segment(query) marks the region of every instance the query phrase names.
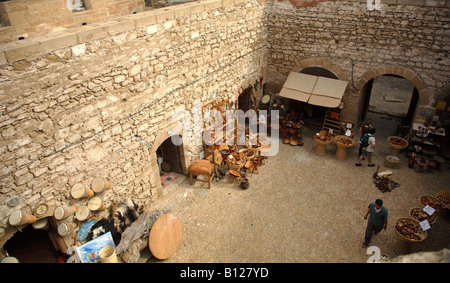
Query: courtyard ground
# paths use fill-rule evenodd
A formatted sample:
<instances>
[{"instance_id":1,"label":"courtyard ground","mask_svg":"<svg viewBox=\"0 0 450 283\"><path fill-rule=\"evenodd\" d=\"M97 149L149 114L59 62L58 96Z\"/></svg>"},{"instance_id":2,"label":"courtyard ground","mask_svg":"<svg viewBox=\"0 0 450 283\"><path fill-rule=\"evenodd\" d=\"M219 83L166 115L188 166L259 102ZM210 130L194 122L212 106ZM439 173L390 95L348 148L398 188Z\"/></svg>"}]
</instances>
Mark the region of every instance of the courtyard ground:
<instances>
[{"instance_id":1,"label":"courtyard ground","mask_svg":"<svg viewBox=\"0 0 450 283\"><path fill-rule=\"evenodd\" d=\"M382 126L382 120L378 120L377 145L374 156L374 161L382 171L389 169L393 171L391 177L401 185L392 191L383 193L374 185L372 176L377 167L368 167L365 159L361 167L355 167L358 146L349 149L346 161L335 160L336 147L333 142L327 146L327 155L319 157L314 154L315 144L313 136L317 130L304 127L304 147L280 144L279 154L267 159L258 174L249 174L250 188L244 190L230 182L228 176L208 189L207 184L198 182L191 186L188 178L181 177L165 189L162 196L149 208L167 210L179 217L183 224L183 239L180 247L174 256L162 262L175 263L245 263L249 262L268 263L306 262L321 263L352 263L367 262L366 250L362 245L367 221L363 217L369 203L380 197L389 211L388 228L372 238L371 245L379 247L381 252L391 258L407 253L422 251L436 251L450 247L450 220L439 213L437 221L428 232L428 238L422 243L409 246L403 244L396 235L393 226L395 219L409 216L409 210L413 207L422 207L418 200L421 195L435 195L440 191L449 188L450 179L448 162L442 165L440 172L418 173L407 167L407 158L404 153L400 152L401 168L387 168L383 166L384 158L392 152L385 138L393 131L388 118ZM161 262L152 257L147 248L141 252L140 262Z\"/></svg>"}]
</instances>

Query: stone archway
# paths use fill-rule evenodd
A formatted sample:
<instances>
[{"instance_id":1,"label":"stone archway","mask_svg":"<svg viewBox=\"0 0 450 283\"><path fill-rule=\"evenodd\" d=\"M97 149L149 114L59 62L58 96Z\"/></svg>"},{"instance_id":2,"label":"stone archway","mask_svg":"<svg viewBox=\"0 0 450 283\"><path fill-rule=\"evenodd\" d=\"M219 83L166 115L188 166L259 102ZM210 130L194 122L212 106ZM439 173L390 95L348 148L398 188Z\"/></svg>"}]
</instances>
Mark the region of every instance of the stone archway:
<instances>
[{"instance_id":1,"label":"stone archway","mask_svg":"<svg viewBox=\"0 0 450 283\"><path fill-rule=\"evenodd\" d=\"M427 106L432 107L431 103L433 102L431 98L431 93L426 87L423 81L415 72L410 69L404 67L398 66L387 65L377 69L366 72L361 78L355 85L356 91L361 91L364 86L372 79L378 76L385 75L397 75L402 77L410 81L417 89L419 93L421 106Z\"/></svg>"},{"instance_id":2,"label":"stone archway","mask_svg":"<svg viewBox=\"0 0 450 283\"><path fill-rule=\"evenodd\" d=\"M160 181L159 168L157 160L157 155L156 151L163 142L172 136L176 134L182 135L183 133L179 133L174 130L179 124L172 124L160 130L156 133L156 137L153 144L151 148L150 158L151 170L150 177L150 181L151 187L156 189L157 197L161 197L163 188ZM190 158L188 152L189 146L183 143L181 146L180 156L181 168L184 175L187 175L189 172Z\"/></svg>"},{"instance_id":3,"label":"stone archway","mask_svg":"<svg viewBox=\"0 0 450 283\"><path fill-rule=\"evenodd\" d=\"M302 60L295 65L296 66L291 69L292 72L299 72L304 69L310 67L320 67L328 70L334 74L338 79L346 81L349 81L348 76L339 66L333 63L330 59L323 57L319 57L317 58L313 58Z\"/></svg>"},{"instance_id":4,"label":"stone archway","mask_svg":"<svg viewBox=\"0 0 450 283\"><path fill-rule=\"evenodd\" d=\"M425 84L421 78L412 70L401 66L387 65L376 69L365 72L355 85L356 92L360 93L359 94L359 99L357 112L356 118L359 119L361 115L361 101L366 99L364 94L366 86L370 82L375 78L379 76L386 75L394 75L402 77L406 79L412 83L417 91L418 97L417 106L413 114L411 114L411 123L416 119L418 111L424 109L428 109L432 108L432 104L434 100L432 98L432 94L430 90L426 88Z\"/></svg>"}]
</instances>

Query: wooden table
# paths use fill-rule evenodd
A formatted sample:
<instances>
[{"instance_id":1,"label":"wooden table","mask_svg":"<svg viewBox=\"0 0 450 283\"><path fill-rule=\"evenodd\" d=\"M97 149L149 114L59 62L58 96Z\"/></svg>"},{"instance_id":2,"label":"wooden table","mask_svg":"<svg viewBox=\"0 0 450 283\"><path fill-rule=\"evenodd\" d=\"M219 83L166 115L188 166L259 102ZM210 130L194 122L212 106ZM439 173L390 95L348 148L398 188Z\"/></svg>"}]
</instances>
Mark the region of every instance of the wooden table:
<instances>
[{"instance_id":1,"label":"wooden table","mask_svg":"<svg viewBox=\"0 0 450 283\"><path fill-rule=\"evenodd\" d=\"M214 176L214 166L210 161L201 159L196 159L190 168L190 183L192 186L193 182L193 177L198 175L202 175L207 176L208 180L198 180L197 178L197 181L205 182L209 183L208 184L209 189L211 185L211 181Z\"/></svg>"},{"instance_id":2,"label":"wooden table","mask_svg":"<svg viewBox=\"0 0 450 283\"><path fill-rule=\"evenodd\" d=\"M172 214L164 214L157 219L152 226L150 231L149 238L149 248L153 256L154 256L158 259L163 260L167 259L173 256L181 245L182 239L183 230L182 225L182 221L176 216Z\"/></svg>"}]
</instances>

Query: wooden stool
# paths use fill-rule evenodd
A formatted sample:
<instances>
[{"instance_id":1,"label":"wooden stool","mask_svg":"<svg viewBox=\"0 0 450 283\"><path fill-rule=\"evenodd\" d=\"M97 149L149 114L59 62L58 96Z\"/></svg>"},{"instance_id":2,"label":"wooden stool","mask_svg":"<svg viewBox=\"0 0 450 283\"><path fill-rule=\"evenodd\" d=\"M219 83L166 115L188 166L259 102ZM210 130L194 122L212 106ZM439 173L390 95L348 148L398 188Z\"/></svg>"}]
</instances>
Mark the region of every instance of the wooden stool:
<instances>
[{"instance_id":1,"label":"wooden stool","mask_svg":"<svg viewBox=\"0 0 450 283\"><path fill-rule=\"evenodd\" d=\"M239 172L235 170L229 170L229 173L230 177L233 182L234 185L237 180L238 182L238 184L241 176L240 172Z\"/></svg>"},{"instance_id":2,"label":"wooden stool","mask_svg":"<svg viewBox=\"0 0 450 283\"><path fill-rule=\"evenodd\" d=\"M427 171L431 173L433 172L433 168L434 170L437 166L437 164L435 162L431 161L430 162L429 160L428 165Z\"/></svg>"},{"instance_id":3,"label":"wooden stool","mask_svg":"<svg viewBox=\"0 0 450 283\"><path fill-rule=\"evenodd\" d=\"M210 161L201 159L196 159L190 168L190 180L191 186L193 183L193 176L202 175L207 176L208 180L206 181L197 179L197 181L205 182L209 183L208 184L209 189L211 185L211 179L213 179L214 175L214 166Z\"/></svg>"},{"instance_id":4,"label":"wooden stool","mask_svg":"<svg viewBox=\"0 0 450 283\"><path fill-rule=\"evenodd\" d=\"M418 169L417 167L416 172L425 172L424 168L427 164L427 160L423 159L419 159L418 161L416 158L416 162L418 165Z\"/></svg>"}]
</instances>

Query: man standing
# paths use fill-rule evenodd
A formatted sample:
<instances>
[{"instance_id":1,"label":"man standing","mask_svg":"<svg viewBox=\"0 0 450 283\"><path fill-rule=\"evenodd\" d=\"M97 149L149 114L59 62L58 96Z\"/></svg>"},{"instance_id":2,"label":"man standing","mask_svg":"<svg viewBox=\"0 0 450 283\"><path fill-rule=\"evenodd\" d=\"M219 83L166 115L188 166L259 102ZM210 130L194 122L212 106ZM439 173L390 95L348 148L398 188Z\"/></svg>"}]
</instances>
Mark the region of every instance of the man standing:
<instances>
[{"instance_id":1,"label":"man standing","mask_svg":"<svg viewBox=\"0 0 450 283\"><path fill-rule=\"evenodd\" d=\"M376 164L372 163L372 156L374 151L375 145L375 139L374 135L376 131L376 129L375 128L371 128L367 134L363 137L361 138L362 148L363 151L355 165L357 166L361 166L361 160L363 160L364 156L366 156L369 162L368 166L371 167L376 166L374 165Z\"/></svg>"},{"instance_id":2,"label":"man standing","mask_svg":"<svg viewBox=\"0 0 450 283\"><path fill-rule=\"evenodd\" d=\"M388 210L383 205L383 201L380 199L375 200L377 201L371 203L368 207L368 209L363 219L368 219L367 225L365 233L365 239L362 248L366 248L369 243L370 243L372 234L378 234L382 229L386 230L387 226L388 218Z\"/></svg>"}]
</instances>

